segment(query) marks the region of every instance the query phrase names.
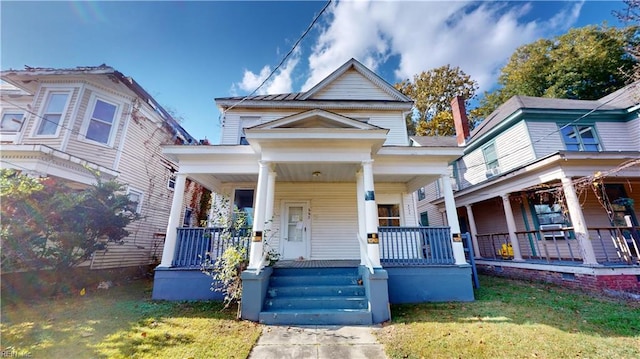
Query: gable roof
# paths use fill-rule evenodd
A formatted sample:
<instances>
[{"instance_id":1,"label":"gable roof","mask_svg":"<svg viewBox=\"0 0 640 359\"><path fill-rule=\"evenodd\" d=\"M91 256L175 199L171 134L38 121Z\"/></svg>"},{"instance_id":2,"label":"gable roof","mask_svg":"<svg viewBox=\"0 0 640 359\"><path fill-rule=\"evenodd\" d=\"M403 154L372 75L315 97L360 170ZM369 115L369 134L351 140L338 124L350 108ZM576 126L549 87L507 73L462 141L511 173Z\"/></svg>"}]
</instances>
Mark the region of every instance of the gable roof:
<instances>
[{"instance_id":1,"label":"gable roof","mask_svg":"<svg viewBox=\"0 0 640 359\"><path fill-rule=\"evenodd\" d=\"M36 80L40 77L63 76L80 76L84 75L97 76L105 76L113 82L122 84L140 98L157 113L160 115L168 129L175 135L177 135L187 144L194 144L198 141L186 131L155 99L139 84L131 77L126 76L112 67L105 64L97 66L81 66L73 68L55 68L33 67L25 66L25 70L15 70L11 69L0 72L0 77L5 81L27 92L33 93L34 89L33 87L37 82L30 79Z\"/></svg>"},{"instance_id":2,"label":"gable roof","mask_svg":"<svg viewBox=\"0 0 640 359\"><path fill-rule=\"evenodd\" d=\"M274 120L269 122L248 128L249 129L271 129L294 128L334 128L366 130L386 130L386 129L360 121L328 111L319 109L315 109L306 111L293 115Z\"/></svg>"},{"instance_id":3,"label":"gable roof","mask_svg":"<svg viewBox=\"0 0 640 359\"><path fill-rule=\"evenodd\" d=\"M363 108L364 104L369 108L383 107L388 108L392 107L405 110L409 110L413 105L413 100L404 95L372 71L356 60L352 58L308 91L303 92L263 95L224 97L214 99L218 106L223 112L230 107L237 107L241 102L243 107L272 107L311 108L318 107L319 103L326 104L331 102L333 107L340 108ZM340 82L347 75L351 76L350 80L361 79L369 83L372 91L376 92L379 96L364 96L364 98L358 98L351 95L344 97L332 97L326 93L335 87L339 87L350 82L347 80Z\"/></svg>"},{"instance_id":4,"label":"gable roof","mask_svg":"<svg viewBox=\"0 0 640 359\"><path fill-rule=\"evenodd\" d=\"M466 144L469 144L479 139L485 134L516 113L528 110L546 110L585 111L615 111L626 110L638 105L640 102L640 81L637 81L597 100L584 100L568 99L548 98L516 95L512 97L500 106L488 116L470 133L470 137Z\"/></svg>"}]
</instances>

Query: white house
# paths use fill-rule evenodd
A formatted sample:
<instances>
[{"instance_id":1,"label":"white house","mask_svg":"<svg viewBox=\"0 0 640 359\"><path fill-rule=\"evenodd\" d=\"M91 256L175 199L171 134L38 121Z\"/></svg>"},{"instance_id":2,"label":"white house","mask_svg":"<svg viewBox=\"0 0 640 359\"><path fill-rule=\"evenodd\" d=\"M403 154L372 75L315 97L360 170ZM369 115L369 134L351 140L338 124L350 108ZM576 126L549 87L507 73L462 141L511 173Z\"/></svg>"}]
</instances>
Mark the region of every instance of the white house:
<instances>
[{"instance_id":1,"label":"white house","mask_svg":"<svg viewBox=\"0 0 640 359\"><path fill-rule=\"evenodd\" d=\"M470 269L465 259L448 172L448 163L462 155L462 150L456 146L412 146L407 135L404 117L412 110L413 102L353 58L308 91L288 94L217 98L216 103L223 114L221 144L208 146L165 146L163 153L177 163L176 194L180 193L187 178L196 181L250 215L251 232L249 250L249 265L243 276L244 287L242 305L242 318L271 323L372 323L389 319L389 302L440 300L473 300ZM200 234L179 228L182 199L175 195L161 265L155 270L154 299L200 299L209 297L209 284L198 268L204 255L219 250L210 229L202 228ZM442 179L446 206L450 210L449 227L420 227L412 192L438 179ZM333 297L354 289L356 308L348 311L348 304ZM265 267L266 248L279 252L280 260L274 267ZM302 294L292 294L281 287L299 287L303 284L314 288ZM333 285L334 293L313 294L329 284ZM364 293L355 288L336 288L340 283L357 287L360 282Z\"/></svg>"}]
</instances>

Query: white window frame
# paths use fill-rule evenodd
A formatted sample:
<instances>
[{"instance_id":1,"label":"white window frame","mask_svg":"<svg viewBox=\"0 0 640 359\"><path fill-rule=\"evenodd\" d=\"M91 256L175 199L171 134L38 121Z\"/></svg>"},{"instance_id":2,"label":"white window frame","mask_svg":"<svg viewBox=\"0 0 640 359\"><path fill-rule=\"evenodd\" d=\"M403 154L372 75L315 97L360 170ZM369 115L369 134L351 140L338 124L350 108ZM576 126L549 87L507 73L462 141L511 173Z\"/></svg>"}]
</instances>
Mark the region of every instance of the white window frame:
<instances>
[{"instance_id":1,"label":"white window frame","mask_svg":"<svg viewBox=\"0 0 640 359\"><path fill-rule=\"evenodd\" d=\"M171 191L174 191L175 189L176 175L172 173L169 176L167 183L167 189Z\"/></svg>"},{"instance_id":2,"label":"white window frame","mask_svg":"<svg viewBox=\"0 0 640 359\"><path fill-rule=\"evenodd\" d=\"M586 151L585 146L596 146L598 152L604 150L598 134L596 128L595 124L558 124L563 142L566 151L576 152L594 152L590 150ZM564 130L568 128L572 129L575 136L575 143L571 143L568 145L577 146L578 148L577 150L569 149L567 143L567 138L565 135ZM586 131L580 131L579 128L581 127L585 128L591 132L592 132L595 143L585 145L584 140L582 134Z\"/></svg>"},{"instance_id":3,"label":"white window frame","mask_svg":"<svg viewBox=\"0 0 640 359\"><path fill-rule=\"evenodd\" d=\"M6 115L22 115L22 119L21 124L19 129L15 131L3 130L0 127L0 132L10 134L16 134L22 131L22 129L24 126L26 115L25 117L25 112L19 109L7 108L2 111L0 119L0 124Z\"/></svg>"},{"instance_id":4,"label":"white window frame","mask_svg":"<svg viewBox=\"0 0 640 359\"><path fill-rule=\"evenodd\" d=\"M128 196L133 193L137 195L138 195L139 199L136 209L135 213L140 214L141 214L142 210L142 207L144 199L144 192L135 188L128 187L127 190L127 196Z\"/></svg>"},{"instance_id":5,"label":"white window frame","mask_svg":"<svg viewBox=\"0 0 640 359\"><path fill-rule=\"evenodd\" d=\"M92 93L89 102L83 123L80 130L80 134L78 135L78 139L85 142L102 146L113 147L120 118L122 109L123 108L122 103L110 97L100 94ZM117 107L114 113L114 117L107 142L105 143L90 139L86 137L91 121L94 120L92 116L98 100Z\"/></svg>"},{"instance_id":6,"label":"white window frame","mask_svg":"<svg viewBox=\"0 0 640 359\"><path fill-rule=\"evenodd\" d=\"M59 137L61 130L65 125L65 121L69 108L74 89L66 88L47 88L43 97L43 101L38 113L38 120L32 130L31 137L44 138L55 138ZM39 129L45 119L44 117L47 113L46 110L50 101L50 97L54 94L63 94L67 95L66 103L60 115L60 120L57 125L56 130L54 134L38 134Z\"/></svg>"},{"instance_id":7,"label":"white window frame","mask_svg":"<svg viewBox=\"0 0 640 359\"><path fill-rule=\"evenodd\" d=\"M422 201L426 199L426 191L425 187L420 187L417 191L417 197L418 201Z\"/></svg>"}]
</instances>

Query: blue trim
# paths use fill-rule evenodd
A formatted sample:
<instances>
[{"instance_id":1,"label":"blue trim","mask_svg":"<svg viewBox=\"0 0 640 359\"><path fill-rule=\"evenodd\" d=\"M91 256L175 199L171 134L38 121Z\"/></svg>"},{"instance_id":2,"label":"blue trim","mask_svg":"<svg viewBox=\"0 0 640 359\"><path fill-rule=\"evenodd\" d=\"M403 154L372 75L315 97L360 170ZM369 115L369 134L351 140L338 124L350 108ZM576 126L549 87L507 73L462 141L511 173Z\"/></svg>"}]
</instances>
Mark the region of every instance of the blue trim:
<instances>
[{"instance_id":1,"label":"blue trim","mask_svg":"<svg viewBox=\"0 0 640 359\"><path fill-rule=\"evenodd\" d=\"M375 195L374 191L365 191L365 201L374 201L375 199Z\"/></svg>"},{"instance_id":2,"label":"blue trim","mask_svg":"<svg viewBox=\"0 0 640 359\"><path fill-rule=\"evenodd\" d=\"M193 300L222 300L225 296L220 292L211 290L213 282L212 278L202 273L199 269L179 270L168 268L159 267L155 269L152 295L152 299L157 300L168 300L172 301Z\"/></svg>"}]
</instances>

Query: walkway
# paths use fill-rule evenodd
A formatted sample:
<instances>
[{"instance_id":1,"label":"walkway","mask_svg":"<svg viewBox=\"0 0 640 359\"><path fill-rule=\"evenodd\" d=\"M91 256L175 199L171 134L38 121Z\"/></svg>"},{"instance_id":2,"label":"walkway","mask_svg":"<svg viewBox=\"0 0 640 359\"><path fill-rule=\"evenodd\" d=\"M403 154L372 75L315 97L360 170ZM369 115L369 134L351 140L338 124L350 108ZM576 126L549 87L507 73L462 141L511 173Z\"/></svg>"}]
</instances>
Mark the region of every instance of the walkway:
<instances>
[{"instance_id":1,"label":"walkway","mask_svg":"<svg viewBox=\"0 0 640 359\"><path fill-rule=\"evenodd\" d=\"M264 326L263 333L249 355L249 359L284 359L288 358L297 359L315 358L320 359L386 359L382 345L378 343L374 333L379 327L374 326Z\"/></svg>"}]
</instances>

